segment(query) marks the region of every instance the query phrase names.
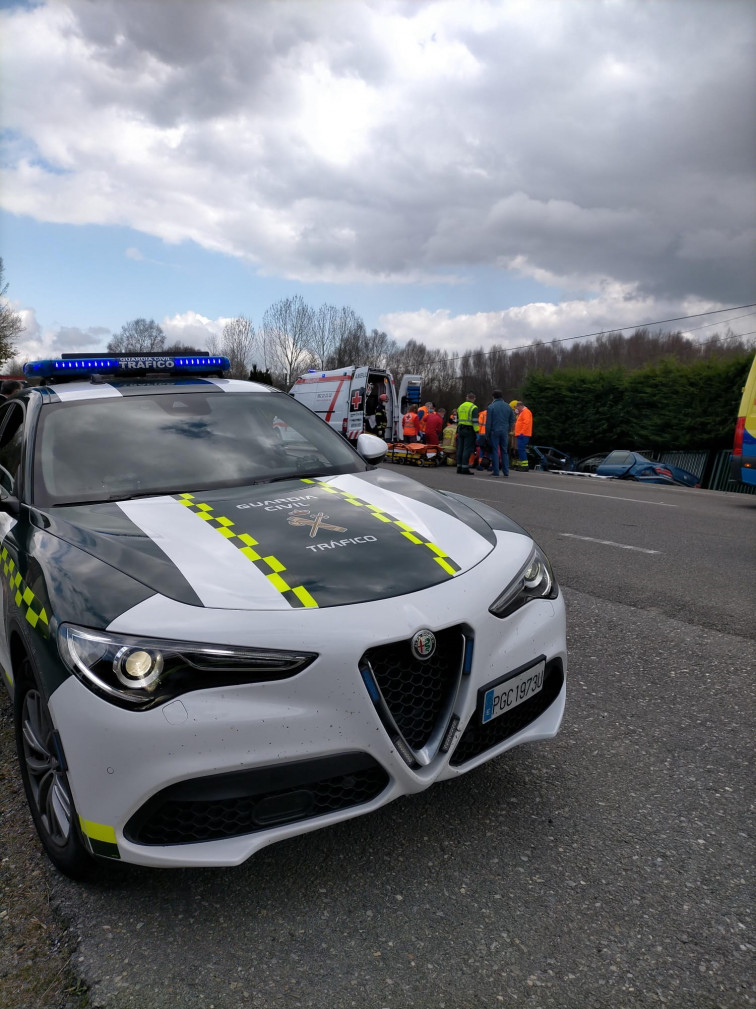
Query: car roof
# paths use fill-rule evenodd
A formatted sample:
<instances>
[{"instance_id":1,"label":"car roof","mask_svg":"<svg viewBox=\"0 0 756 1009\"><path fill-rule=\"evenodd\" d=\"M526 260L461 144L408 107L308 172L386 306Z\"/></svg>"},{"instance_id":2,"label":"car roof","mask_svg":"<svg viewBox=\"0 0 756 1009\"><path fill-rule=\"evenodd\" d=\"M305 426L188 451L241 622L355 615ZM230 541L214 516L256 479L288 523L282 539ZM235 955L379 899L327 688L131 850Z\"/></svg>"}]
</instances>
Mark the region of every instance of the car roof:
<instances>
[{"instance_id":1,"label":"car roof","mask_svg":"<svg viewBox=\"0 0 756 1009\"><path fill-rule=\"evenodd\" d=\"M78 401L145 395L209 393L276 393L283 395L281 391L265 384L234 379L184 377L159 378L144 377L140 378L115 378L110 381L76 381L57 384L33 386L23 390L22 398L39 397L43 403L54 403L74 400Z\"/></svg>"}]
</instances>

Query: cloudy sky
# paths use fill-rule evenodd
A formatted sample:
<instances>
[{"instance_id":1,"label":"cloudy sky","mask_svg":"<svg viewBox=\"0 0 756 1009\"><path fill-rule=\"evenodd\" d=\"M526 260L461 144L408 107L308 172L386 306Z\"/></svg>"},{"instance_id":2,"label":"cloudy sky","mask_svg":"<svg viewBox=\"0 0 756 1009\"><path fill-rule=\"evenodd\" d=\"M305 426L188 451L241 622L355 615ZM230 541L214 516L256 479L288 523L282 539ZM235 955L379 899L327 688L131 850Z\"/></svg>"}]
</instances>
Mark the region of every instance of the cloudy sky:
<instances>
[{"instance_id":1,"label":"cloudy sky","mask_svg":"<svg viewBox=\"0 0 756 1009\"><path fill-rule=\"evenodd\" d=\"M266 308L279 298L300 293L309 303L347 305L400 342L413 338L455 351L496 342L509 346L733 308L676 325L698 337L714 332L754 333L756 316L734 308L756 302L756 4L751 0L476 0L424 3L395 0L61 0L17 4L0 0L2 151L0 247L10 299L28 326L19 347L23 356L98 349L130 318L155 318L174 337L201 343L233 315L246 314L258 325Z\"/></svg>"}]
</instances>

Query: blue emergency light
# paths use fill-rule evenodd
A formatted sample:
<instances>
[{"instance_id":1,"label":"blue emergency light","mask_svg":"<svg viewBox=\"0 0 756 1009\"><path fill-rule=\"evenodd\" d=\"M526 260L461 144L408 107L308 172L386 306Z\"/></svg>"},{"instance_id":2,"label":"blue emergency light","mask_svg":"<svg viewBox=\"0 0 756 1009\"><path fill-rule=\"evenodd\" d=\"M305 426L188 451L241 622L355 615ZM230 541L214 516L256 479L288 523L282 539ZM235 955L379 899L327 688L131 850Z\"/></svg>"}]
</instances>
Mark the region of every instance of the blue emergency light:
<instances>
[{"instance_id":1,"label":"blue emergency light","mask_svg":"<svg viewBox=\"0 0 756 1009\"><path fill-rule=\"evenodd\" d=\"M64 355L62 359L31 362L24 365L23 372L28 377L42 380L69 381L99 375L105 377L141 377L148 374L195 376L220 376L231 368L229 358L218 356L175 356L149 353L147 354L111 356L85 355Z\"/></svg>"}]
</instances>

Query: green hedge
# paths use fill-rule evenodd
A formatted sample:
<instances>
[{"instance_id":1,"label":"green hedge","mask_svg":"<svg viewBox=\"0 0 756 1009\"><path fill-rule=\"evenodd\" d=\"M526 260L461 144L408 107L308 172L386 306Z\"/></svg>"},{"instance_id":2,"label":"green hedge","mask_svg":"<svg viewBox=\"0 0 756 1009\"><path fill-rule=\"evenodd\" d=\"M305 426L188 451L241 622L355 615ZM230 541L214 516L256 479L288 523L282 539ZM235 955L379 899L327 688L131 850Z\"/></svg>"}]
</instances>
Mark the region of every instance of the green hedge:
<instances>
[{"instance_id":1,"label":"green hedge","mask_svg":"<svg viewBox=\"0 0 756 1009\"><path fill-rule=\"evenodd\" d=\"M711 360L685 365L670 361L638 370L561 370L550 374L532 373L525 381L523 400L534 414L534 443L557 446L578 456L615 448L642 449L715 449L731 447L741 394L753 357L752 353L733 360Z\"/></svg>"}]
</instances>

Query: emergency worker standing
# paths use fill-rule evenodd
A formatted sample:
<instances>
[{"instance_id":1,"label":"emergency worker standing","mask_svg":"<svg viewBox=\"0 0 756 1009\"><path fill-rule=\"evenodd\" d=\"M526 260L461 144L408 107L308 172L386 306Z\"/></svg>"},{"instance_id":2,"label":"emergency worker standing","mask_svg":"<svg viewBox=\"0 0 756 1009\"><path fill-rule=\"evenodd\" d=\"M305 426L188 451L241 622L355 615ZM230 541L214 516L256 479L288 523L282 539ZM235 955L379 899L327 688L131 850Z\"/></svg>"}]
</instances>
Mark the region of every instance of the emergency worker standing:
<instances>
[{"instance_id":1,"label":"emergency worker standing","mask_svg":"<svg viewBox=\"0 0 756 1009\"><path fill-rule=\"evenodd\" d=\"M515 434L518 458L515 464L516 469L527 471L529 468L527 457L527 446L532 435L533 423L533 419L532 412L526 407L522 401L518 401L517 406L517 416L515 426Z\"/></svg>"},{"instance_id":2,"label":"emergency worker standing","mask_svg":"<svg viewBox=\"0 0 756 1009\"><path fill-rule=\"evenodd\" d=\"M492 394L493 399L487 410L487 427L488 437L491 445L492 463L491 475L498 476L501 463L501 472L504 478L509 476L509 453L508 448L509 436L515 425L515 415L513 410L507 402L503 400L501 390L495 389Z\"/></svg>"},{"instance_id":3,"label":"emergency worker standing","mask_svg":"<svg viewBox=\"0 0 756 1009\"><path fill-rule=\"evenodd\" d=\"M438 447L443 428L442 418L431 405L425 421L425 444Z\"/></svg>"},{"instance_id":4,"label":"emergency worker standing","mask_svg":"<svg viewBox=\"0 0 756 1009\"><path fill-rule=\"evenodd\" d=\"M433 407L432 402L427 402L418 409L418 441L425 442L426 421L429 414Z\"/></svg>"},{"instance_id":5,"label":"emergency worker standing","mask_svg":"<svg viewBox=\"0 0 756 1009\"><path fill-rule=\"evenodd\" d=\"M474 393L469 392L466 400L457 408L457 472L466 475L474 475L470 467L470 457L474 454L476 437L478 432L478 408L475 402L476 397Z\"/></svg>"},{"instance_id":6,"label":"emergency worker standing","mask_svg":"<svg viewBox=\"0 0 756 1009\"><path fill-rule=\"evenodd\" d=\"M379 395L375 411L375 419L376 421L375 434L385 440L387 421L387 413L386 409L387 395L384 393Z\"/></svg>"},{"instance_id":7,"label":"emergency worker standing","mask_svg":"<svg viewBox=\"0 0 756 1009\"><path fill-rule=\"evenodd\" d=\"M488 454L489 442L487 438L486 426L487 410L481 410L478 415L479 430L476 440L476 461L478 470L483 470L483 463L484 457Z\"/></svg>"},{"instance_id":8,"label":"emergency worker standing","mask_svg":"<svg viewBox=\"0 0 756 1009\"><path fill-rule=\"evenodd\" d=\"M414 403L403 416L402 421L403 438L404 442L417 442L419 433L418 408Z\"/></svg>"}]
</instances>

